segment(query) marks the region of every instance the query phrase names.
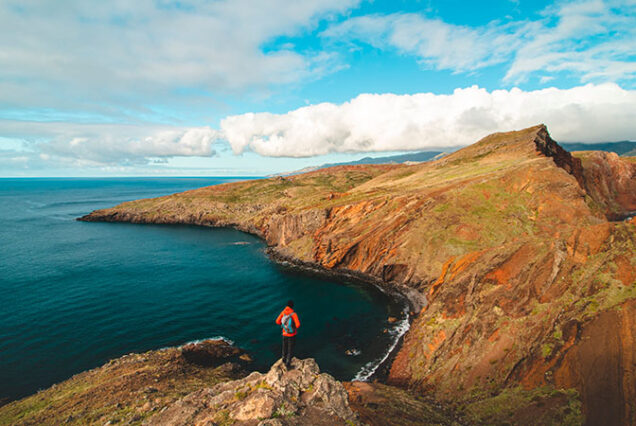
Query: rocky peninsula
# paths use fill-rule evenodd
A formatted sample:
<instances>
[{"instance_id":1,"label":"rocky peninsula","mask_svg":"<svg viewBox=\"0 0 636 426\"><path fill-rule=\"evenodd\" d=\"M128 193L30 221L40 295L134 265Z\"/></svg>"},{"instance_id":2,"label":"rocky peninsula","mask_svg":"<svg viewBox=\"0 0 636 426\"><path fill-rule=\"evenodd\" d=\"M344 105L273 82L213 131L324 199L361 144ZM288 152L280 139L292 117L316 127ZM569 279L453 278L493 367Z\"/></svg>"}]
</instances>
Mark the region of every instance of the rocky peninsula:
<instances>
[{"instance_id":1,"label":"rocky peninsula","mask_svg":"<svg viewBox=\"0 0 636 426\"><path fill-rule=\"evenodd\" d=\"M569 153L552 140L545 126L541 125L519 131L494 134L439 160L413 165L377 165L341 166L293 176L225 184L157 198L127 202L113 208L95 211L80 220L143 223L186 224L214 227L233 227L264 238L274 258L327 273L353 276L408 296L412 307L412 325L390 367L386 384L347 383L349 405L355 414L335 413L344 422L379 424L525 424L580 423L584 417L586 424L636 424L636 378L634 374L636 313L636 220L628 218L636 211L636 161L601 152ZM236 407L228 405L228 417L210 422L238 422ZM295 412L276 421L291 425L305 406L298 406ZM16 410L25 400L0 408L0 419ZM299 369L314 369L309 360L298 361ZM185 395L179 404L184 408L189 401Z\"/></svg>"}]
</instances>

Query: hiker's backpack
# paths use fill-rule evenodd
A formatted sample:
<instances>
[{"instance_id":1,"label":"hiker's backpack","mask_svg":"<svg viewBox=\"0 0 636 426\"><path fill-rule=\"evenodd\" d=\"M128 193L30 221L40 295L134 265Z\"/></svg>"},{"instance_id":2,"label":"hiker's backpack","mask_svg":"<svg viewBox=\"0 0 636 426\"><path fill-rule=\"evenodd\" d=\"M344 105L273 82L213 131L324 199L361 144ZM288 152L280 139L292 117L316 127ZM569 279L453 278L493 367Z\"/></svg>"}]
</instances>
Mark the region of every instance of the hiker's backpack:
<instances>
[{"instance_id":1,"label":"hiker's backpack","mask_svg":"<svg viewBox=\"0 0 636 426\"><path fill-rule=\"evenodd\" d=\"M282 326L284 332L288 334L293 334L295 331L295 324L293 320L293 311L292 313L283 315L281 322L281 326Z\"/></svg>"}]
</instances>

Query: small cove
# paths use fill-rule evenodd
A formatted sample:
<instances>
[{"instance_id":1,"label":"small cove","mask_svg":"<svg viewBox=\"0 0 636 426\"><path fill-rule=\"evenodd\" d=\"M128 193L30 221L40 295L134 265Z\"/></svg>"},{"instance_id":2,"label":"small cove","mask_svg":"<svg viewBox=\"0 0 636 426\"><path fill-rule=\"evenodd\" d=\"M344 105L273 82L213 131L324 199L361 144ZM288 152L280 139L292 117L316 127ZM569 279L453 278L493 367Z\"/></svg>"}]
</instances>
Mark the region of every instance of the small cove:
<instances>
[{"instance_id":1,"label":"small cove","mask_svg":"<svg viewBox=\"0 0 636 426\"><path fill-rule=\"evenodd\" d=\"M288 298L294 298L302 324L296 349L300 357L315 357L322 369L343 380L349 380L361 372L369 371L394 342L397 325L387 323L388 316L402 317L404 307L390 296L371 286L352 283L342 283L280 267L265 255L265 244L256 237L231 229L211 229L194 227L75 222L75 218L96 209L133 199L157 196L233 180L229 178L163 178L159 179L0 179L0 236L3 242L0 252L0 301L4 307L0 315L0 398L14 399L31 393L129 352L139 352L222 335L254 355L256 368L263 370L279 357L280 329L272 322Z\"/></svg>"}]
</instances>

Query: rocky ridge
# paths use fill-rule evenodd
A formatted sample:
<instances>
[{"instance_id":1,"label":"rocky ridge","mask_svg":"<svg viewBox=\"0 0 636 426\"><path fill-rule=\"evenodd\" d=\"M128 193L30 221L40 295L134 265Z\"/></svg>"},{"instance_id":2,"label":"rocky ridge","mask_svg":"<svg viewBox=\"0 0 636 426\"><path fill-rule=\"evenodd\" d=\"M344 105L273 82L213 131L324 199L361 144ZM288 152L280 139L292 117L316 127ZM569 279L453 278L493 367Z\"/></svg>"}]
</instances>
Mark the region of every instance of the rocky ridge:
<instances>
[{"instance_id":1,"label":"rocky ridge","mask_svg":"<svg viewBox=\"0 0 636 426\"><path fill-rule=\"evenodd\" d=\"M207 226L231 226L263 237L277 257L335 273L352 273L409 295L415 311L413 323L392 366L388 382L432 396L439 401L471 400L500 394L516 386L534 389L545 386L561 389L574 388L580 393L588 424L609 421L619 425L636 422L634 362L636 358L633 337L635 287L635 222L618 220L630 216L636 204L636 164L629 159L601 153L570 154L553 141L543 125L519 131L495 134L434 162L414 165L343 166L285 178L276 178L208 187L156 199L134 201L92 213L81 220L144 223L184 223Z\"/></svg>"}]
</instances>

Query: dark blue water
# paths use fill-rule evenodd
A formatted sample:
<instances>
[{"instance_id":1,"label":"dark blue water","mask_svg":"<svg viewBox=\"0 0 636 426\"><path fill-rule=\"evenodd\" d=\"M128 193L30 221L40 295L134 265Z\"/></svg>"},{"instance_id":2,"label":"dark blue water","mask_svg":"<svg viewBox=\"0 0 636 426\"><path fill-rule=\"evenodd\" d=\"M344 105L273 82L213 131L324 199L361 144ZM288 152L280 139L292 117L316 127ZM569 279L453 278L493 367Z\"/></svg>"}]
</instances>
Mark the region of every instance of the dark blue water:
<instances>
[{"instance_id":1,"label":"dark blue water","mask_svg":"<svg viewBox=\"0 0 636 426\"><path fill-rule=\"evenodd\" d=\"M297 344L298 356L314 356L322 369L341 379L350 379L359 372L368 373L386 353L405 324L390 328L386 321L389 315L403 318L402 307L383 293L368 286L332 282L282 269L265 256L265 244L255 237L234 230L191 227L77 222L76 218L95 209L111 206L127 200L157 196L238 179L224 178L170 178L130 179L0 179L0 398L14 399L28 394L127 353L151 350L215 336L224 336L252 353L258 368L264 369L279 357L280 328L273 323L288 298L293 298L302 323ZM347 356L347 349L361 349L359 356Z\"/></svg>"}]
</instances>

